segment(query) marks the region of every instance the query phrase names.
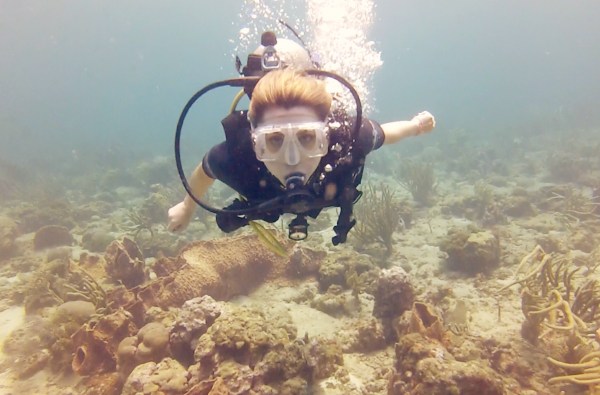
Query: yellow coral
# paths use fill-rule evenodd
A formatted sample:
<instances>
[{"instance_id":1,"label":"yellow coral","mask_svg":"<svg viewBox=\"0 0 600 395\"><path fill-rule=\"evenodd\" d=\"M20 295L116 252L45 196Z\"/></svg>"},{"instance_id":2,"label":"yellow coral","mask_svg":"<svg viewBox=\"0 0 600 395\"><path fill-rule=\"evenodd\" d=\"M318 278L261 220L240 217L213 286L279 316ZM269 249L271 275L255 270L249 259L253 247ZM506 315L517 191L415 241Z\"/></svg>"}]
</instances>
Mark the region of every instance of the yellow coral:
<instances>
[{"instance_id":1,"label":"yellow coral","mask_svg":"<svg viewBox=\"0 0 600 395\"><path fill-rule=\"evenodd\" d=\"M556 366L566 369L583 370L583 372L566 375L554 377L549 380L549 384L570 383L588 386L589 395L600 394L600 351L594 351L587 354L577 363L569 363L558 361L548 356L548 361Z\"/></svg>"},{"instance_id":2,"label":"yellow coral","mask_svg":"<svg viewBox=\"0 0 600 395\"><path fill-rule=\"evenodd\" d=\"M577 324L578 329L587 330L586 324L579 318L573 314L569 305L562 297L562 296L557 290L553 290L550 295L551 299L551 304L543 309L528 312L529 316L536 315L546 315L548 322L544 322L546 326L552 329L564 331L570 331L575 329ZM566 321L566 325L558 325L557 323L560 312L562 317Z\"/></svg>"}]
</instances>

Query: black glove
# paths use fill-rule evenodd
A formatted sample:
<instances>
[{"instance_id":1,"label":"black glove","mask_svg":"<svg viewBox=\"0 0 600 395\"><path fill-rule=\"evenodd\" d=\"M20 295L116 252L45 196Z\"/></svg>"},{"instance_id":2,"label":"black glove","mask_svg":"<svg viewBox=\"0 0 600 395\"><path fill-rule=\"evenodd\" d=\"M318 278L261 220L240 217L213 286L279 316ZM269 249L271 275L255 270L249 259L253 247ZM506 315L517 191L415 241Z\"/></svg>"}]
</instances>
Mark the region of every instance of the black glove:
<instances>
[{"instance_id":1,"label":"black glove","mask_svg":"<svg viewBox=\"0 0 600 395\"><path fill-rule=\"evenodd\" d=\"M231 214L216 214L216 222L218 226L223 232L228 233L236 230L244 226L248 225L248 219L246 218Z\"/></svg>"}]
</instances>

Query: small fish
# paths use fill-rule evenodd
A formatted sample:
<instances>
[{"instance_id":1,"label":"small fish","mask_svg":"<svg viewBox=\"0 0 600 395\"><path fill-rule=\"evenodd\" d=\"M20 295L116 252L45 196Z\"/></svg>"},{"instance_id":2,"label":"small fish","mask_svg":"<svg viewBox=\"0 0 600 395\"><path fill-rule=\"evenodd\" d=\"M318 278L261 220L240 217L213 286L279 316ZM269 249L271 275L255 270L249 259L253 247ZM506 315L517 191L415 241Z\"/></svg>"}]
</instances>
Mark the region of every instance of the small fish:
<instances>
[{"instance_id":1,"label":"small fish","mask_svg":"<svg viewBox=\"0 0 600 395\"><path fill-rule=\"evenodd\" d=\"M260 241L272 252L282 257L287 257L288 255L286 250L282 243L267 229L261 224L255 221L249 221L249 224L256 233Z\"/></svg>"}]
</instances>

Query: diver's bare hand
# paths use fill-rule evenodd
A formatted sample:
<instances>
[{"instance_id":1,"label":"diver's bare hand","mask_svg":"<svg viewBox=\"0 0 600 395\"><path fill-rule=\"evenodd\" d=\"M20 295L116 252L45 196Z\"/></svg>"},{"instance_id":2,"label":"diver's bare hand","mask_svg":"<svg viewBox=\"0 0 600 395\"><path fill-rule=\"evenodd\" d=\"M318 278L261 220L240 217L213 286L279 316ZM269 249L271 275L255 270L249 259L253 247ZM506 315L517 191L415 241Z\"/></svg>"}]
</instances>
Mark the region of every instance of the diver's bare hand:
<instances>
[{"instance_id":1,"label":"diver's bare hand","mask_svg":"<svg viewBox=\"0 0 600 395\"><path fill-rule=\"evenodd\" d=\"M416 135L419 135L430 132L435 126L435 119L432 114L427 111L423 111L414 116L411 121L416 123L418 126L417 130Z\"/></svg>"},{"instance_id":2,"label":"diver's bare hand","mask_svg":"<svg viewBox=\"0 0 600 395\"><path fill-rule=\"evenodd\" d=\"M193 208L189 208L185 201L182 201L168 210L169 223L167 227L169 231L176 232L182 231L187 228L190 222L194 212Z\"/></svg>"}]
</instances>

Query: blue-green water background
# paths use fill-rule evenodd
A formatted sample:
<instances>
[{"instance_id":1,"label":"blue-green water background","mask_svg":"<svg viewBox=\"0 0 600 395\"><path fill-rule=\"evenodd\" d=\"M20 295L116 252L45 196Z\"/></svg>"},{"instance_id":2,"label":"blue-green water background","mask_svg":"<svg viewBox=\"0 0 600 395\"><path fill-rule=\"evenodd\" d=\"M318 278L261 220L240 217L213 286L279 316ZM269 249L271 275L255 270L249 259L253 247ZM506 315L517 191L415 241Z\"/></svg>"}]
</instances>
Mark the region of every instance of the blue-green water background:
<instances>
[{"instance_id":1,"label":"blue-green water background","mask_svg":"<svg viewBox=\"0 0 600 395\"><path fill-rule=\"evenodd\" d=\"M113 0L0 0L0 153L2 161L40 171L69 168L82 169L81 161L103 165L120 165L154 155L172 155L173 136L178 116L187 99L198 89L212 81L236 76L232 56L235 45L231 41L244 26L239 16L241 1L223 0L211 5L205 1ZM534 124L548 134L559 128L593 127L600 124L597 106L600 102L600 2L559 0L459 1L376 1L375 22L369 35L382 55L384 63L373 80L374 118L383 122L408 118L425 108L437 116L439 132L425 138L435 139L460 127L476 137L529 135ZM232 91L204 103L190 118L189 141L198 143L186 152L194 163L202 157L202 150L223 139L217 121L225 113Z\"/></svg>"}]
</instances>

